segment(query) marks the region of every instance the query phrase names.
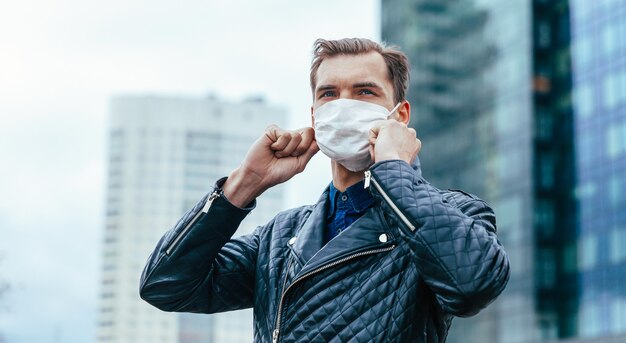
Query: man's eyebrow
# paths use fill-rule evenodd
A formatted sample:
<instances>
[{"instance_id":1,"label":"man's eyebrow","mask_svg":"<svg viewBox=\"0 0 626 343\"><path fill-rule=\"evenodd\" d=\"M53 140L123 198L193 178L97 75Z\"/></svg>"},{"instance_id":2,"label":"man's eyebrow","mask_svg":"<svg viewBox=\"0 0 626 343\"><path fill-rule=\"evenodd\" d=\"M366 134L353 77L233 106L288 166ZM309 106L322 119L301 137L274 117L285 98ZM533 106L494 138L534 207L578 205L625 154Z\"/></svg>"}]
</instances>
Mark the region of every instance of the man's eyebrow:
<instances>
[{"instance_id":1,"label":"man's eyebrow","mask_svg":"<svg viewBox=\"0 0 626 343\"><path fill-rule=\"evenodd\" d=\"M383 88L381 87L377 84L374 82L359 82L361 83L356 83L351 86L354 88L375 88L379 89Z\"/></svg>"},{"instance_id":2,"label":"man's eyebrow","mask_svg":"<svg viewBox=\"0 0 626 343\"><path fill-rule=\"evenodd\" d=\"M323 85L319 86L316 88L316 92L318 92L324 90L328 90L335 89L336 87L336 86L328 84L329 85Z\"/></svg>"}]
</instances>

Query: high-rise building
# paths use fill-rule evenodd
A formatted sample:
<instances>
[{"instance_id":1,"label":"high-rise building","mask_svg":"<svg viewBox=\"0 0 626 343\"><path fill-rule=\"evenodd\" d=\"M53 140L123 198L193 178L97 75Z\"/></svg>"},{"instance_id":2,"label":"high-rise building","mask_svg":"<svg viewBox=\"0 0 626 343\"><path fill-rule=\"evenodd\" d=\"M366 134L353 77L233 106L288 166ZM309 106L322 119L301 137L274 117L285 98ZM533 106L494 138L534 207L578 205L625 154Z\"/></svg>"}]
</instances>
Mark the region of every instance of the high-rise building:
<instances>
[{"instance_id":1,"label":"high-rise building","mask_svg":"<svg viewBox=\"0 0 626 343\"><path fill-rule=\"evenodd\" d=\"M473 318L454 320L447 342L513 343L548 342L626 342L626 220L626 39L626 0L546 0L410 0L404 1L382 0L382 39L407 51L412 64L411 85L408 96L412 104L412 123L424 145L420 156L425 177L440 188L459 188L478 195L494 206L498 220L499 237L508 252L511 264L511 278L505 292L488 308Z\"/></svg>"},{"instance_id":2,"label":"high-rise building","mask_svg":"<svg viewBox=\"0 0 626 343\"><path fill-rule=\"evenodd\" d=\"M215 181L238 166L250 146L262 133L267 125L274 123L284 126L287 119L285 110L253 98L240 102L223 101L214 97L194 98L151 96L121 96L112 100L109 133L109 160L100 301L97 340L101 342L176 342L181 343L204 342L250 342L252 338L252 312L248 310L215 315L175 314L162 312L141 300L138 293L139 279L145 262L161 236L176 223L177 219L211 189ZM255 225L260 225L270 220L284 205L286 193L284 187L278 186L267 191L259 199L257 208L243 222L237 234L250 233Z\"/></svg>"},{"instance_id":3,"label":"high-rise building","mask_svg":"<svg viewBox=\"0 0 626 343\"><path fill-rule=\"evenodd\" d=\"M572 90L574 95L573 124L575 155L577 216L578 296L577 337L597 337L608 342L608 336L614 336L614 342L626 342L626 19L626 0L585 1L577 0L571 2L571 22Z\"/></svg>"}]
</instances>

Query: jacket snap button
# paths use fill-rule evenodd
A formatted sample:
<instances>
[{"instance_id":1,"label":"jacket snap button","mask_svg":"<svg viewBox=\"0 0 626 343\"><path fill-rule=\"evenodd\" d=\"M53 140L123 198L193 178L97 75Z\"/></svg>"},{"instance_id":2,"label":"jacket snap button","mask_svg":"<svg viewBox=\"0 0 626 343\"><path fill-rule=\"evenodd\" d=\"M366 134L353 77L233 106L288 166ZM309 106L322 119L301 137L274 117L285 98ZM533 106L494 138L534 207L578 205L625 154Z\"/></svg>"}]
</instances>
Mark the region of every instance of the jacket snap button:
<instances>
[{"instance_id":1,"label":"jacket snap button","mask_svg":"<svg viewBox=\"0 0 626 343\"><path fill-rule=\"evenodd\" d=\"M387 235L383 233L383 235L382 233L379 237L379 241L383 243L386 243L388 239Z\"/></svg>"},{"instance_id":2,"label":"jacket snap button","mask_svg":"<svg viewBox=\"0 0 626 343\"><path fill-rule=\"evenodd\" d=\"M293 245L296 241L296 237L295 236L291 238L288 243L289 245Z\"/></svg>"}]
</instances>

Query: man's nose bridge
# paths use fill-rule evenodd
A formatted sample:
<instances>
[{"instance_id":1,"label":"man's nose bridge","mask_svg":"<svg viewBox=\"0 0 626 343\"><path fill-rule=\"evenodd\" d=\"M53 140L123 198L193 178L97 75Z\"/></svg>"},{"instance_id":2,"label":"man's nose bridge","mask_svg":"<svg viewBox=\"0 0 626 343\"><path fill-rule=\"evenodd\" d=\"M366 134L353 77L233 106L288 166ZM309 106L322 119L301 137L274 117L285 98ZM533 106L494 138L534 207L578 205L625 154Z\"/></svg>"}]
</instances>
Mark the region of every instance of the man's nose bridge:
<instances>
[{"instance_id":1,"label":"man's nose bridge","mask_svg":"<svg viewBox=\"0 0 626 343\"><path fill-rule=\"evenodd\" d=\"M350 89L344 88L339 90L339 98L342 99L351 99L353 98L351 93Z\"/></svg>"}]
</instances>

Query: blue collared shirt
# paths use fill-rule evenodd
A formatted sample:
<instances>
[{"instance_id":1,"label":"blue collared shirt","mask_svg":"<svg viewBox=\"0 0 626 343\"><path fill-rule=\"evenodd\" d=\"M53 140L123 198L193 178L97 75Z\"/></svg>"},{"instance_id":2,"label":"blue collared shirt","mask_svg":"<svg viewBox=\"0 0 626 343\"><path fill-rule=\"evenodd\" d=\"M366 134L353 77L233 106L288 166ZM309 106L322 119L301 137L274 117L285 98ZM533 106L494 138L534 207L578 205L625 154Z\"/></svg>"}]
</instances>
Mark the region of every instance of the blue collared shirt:
<instances>
[{"instance_id":1,"label":"blue collared shirt","mask_svg":"<svg viewBox=\"0 0 626 343\"><path fill-rule=\"evenodd\" d=\"M330 186L328 208L326 218L325 243L329 241L351 225L355 221L363 215L374 203L374 199L368 190L364 189L364 182L363 180L349 187L343 192L338 191L331 182Z\"/></svg>"}]
</instances>

